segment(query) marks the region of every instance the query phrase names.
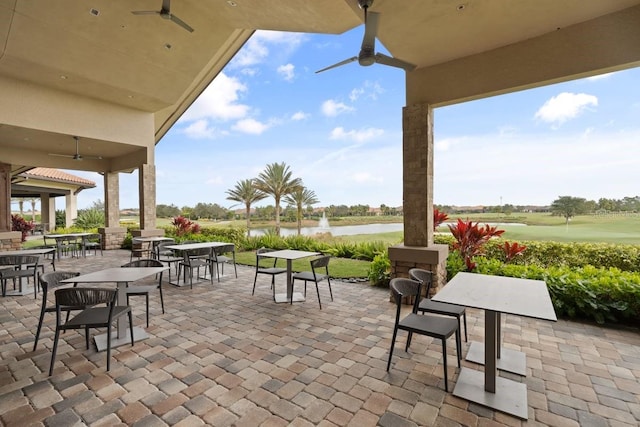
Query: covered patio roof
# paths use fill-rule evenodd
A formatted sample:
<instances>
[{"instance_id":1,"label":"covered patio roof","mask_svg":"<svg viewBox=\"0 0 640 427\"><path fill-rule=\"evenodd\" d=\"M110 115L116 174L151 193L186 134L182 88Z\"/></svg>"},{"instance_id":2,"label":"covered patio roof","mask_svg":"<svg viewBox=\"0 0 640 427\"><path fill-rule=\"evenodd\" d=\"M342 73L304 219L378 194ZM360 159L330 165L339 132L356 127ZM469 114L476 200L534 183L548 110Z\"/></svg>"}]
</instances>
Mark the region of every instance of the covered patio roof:
<instances>
[{"instance_id":1,"label":"covered patio roof","mask_svg":"<svg viewBox=\"0 0 640 427\"><path fill-rule=\"evenodd\" d=\"M57 197L64 196L68 193L77 194L84 189L95 188L96 183L90 180L57 169L37 167L23 172L12 178L11 187L11 193L13 198L40 198L42 194L49 194L50 197Z\"/></svg>"}]
</instances>

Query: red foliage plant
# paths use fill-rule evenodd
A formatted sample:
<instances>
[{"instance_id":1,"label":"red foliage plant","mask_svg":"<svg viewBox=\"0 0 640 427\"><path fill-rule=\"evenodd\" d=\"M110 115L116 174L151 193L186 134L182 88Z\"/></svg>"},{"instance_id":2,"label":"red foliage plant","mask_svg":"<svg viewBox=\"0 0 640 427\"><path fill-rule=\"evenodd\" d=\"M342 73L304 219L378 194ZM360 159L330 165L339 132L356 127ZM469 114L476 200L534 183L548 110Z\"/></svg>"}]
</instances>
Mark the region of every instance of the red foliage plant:
<instances>
[{"instance_id":1,"label":"red foliage plant","mask_svg":"<svg viewBox=\"0 0 640 427\"><path fill-rule=\"evenodd\" d=\"M21 237L21 241L24 242L28 233L33 230L35 226L32 221L27 221L22 217L18 215L11 215L12 223L12 231L19 231L22 233Z\"/></svg>"},{"instance_id":2,"label":"red foliage plant","mask_svg":"<svg viewBox=\"0 0 640 427\"><path fill-rule=\"evenodd\" d=\"M503 234L505 230L498 230L496 226L491 226L487 224L480 226L478 222L474 224L472 221L463 221L459 218L456 224L448 226L456 241L453 245L454 249L458 250L466 265L467 271L471 271L477 267L472 257L483 254L483 245L493 237L497 237Z\"/></svg>"},{"instance_id":3,"label":"red foliage plant","mask_svg":"<svg viewBox=\"0 0 640 427\"><path fill-rule=\"evenodd\" d=\"M178 216L173 218L172 223L176 230L176 235L181 236L187 234L196 234L200 232L200 228L199 224L193 222L187 218L182 216Z\"/></svg>"},{"instance_id":4,"label":"red foliage plant","mask_svg":"<svg viewBox=\"0 0 640 427\"><path fill-rule=\"evenodd\" d=\"M433 210L433 215L434 231L436 231L439 226L450 218L448 216L445 212L440 212L437 208Z\"/></svg>"},{"instance_id":5,"label":"red foliage plant","mask_svg":"<svg viewBox=\"0 0 640 427\"><path fill-rule=\"evenodd\" d=\"M510 243L506 241L502 248L505 255L506 262L510 262L514 258L519 255L520 255L525 251L527 247L516 242Z\"/></svg>"}]
</instances>

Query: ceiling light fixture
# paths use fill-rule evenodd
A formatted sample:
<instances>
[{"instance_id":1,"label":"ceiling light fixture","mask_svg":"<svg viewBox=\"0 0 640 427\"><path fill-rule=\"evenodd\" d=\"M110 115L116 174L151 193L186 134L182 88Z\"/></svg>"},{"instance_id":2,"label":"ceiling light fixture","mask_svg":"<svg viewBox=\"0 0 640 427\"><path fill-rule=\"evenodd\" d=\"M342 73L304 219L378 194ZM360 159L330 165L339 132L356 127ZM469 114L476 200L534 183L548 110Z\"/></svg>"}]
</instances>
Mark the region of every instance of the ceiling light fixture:
<instances>
[{"instance_id":1,"label":"ceiling light fixture","mask_svg":"<svg viewBox=\"0 0 640 427\"><path fill-rule=\"evenodd\" d=\"M91 9L90 9L89 13L94 16L98 16L100 14L99 10L93 8Z\"/></svg>"},{"instance_id":2,"label":"ceiling light fixture","mask_svg":"<svg viewBox=\"0 0 640 427\"><path fill-rule=\"evenodd\" d=\"M232 7L236 7L237 5L237 3L235 1L231 0L227 0L227 4Z\"/></svg>"}]
</instances>

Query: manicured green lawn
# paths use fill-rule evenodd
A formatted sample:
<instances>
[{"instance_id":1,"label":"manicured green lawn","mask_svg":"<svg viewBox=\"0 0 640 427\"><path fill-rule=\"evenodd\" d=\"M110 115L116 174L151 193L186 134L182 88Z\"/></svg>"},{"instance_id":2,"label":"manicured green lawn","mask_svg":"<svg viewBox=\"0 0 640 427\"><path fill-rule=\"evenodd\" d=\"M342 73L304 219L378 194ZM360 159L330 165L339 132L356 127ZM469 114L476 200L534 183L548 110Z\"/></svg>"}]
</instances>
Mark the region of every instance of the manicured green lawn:
<instances>
[{"instance_id":1,"label":"manicured green lawn","mask_svg":"<svg viewBox=\"0 0 640 427\"><path fill-rule=\"evenodd\" d=\"M341 258L332 258L329 265L329 270L332 277L341 278L367 277L370 262L351 259ZM255 266L256 256L254 251L249 252L236 252L236 263L241 264ZM294 260L293 265L293 271L300 271L311 270L309 262L311 258ZM286 267L286 262L283 260L278 260L278 267Z\"/></svg>"}]
</instances>

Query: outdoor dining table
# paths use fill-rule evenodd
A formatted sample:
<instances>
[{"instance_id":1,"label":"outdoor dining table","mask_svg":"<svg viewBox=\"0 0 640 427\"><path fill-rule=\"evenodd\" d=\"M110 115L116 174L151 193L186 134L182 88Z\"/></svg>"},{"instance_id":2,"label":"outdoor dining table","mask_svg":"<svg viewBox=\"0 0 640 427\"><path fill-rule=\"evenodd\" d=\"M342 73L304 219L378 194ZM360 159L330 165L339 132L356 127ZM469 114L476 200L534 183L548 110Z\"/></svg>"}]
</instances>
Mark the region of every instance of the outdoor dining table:
<instances>
[{"instance_id":1,"label":"outdoor dining table","mask_svg":"<svg viewBox=\"0 0 640 427\"><path fill-rule=\"evenodd\" d=\"M484 372L462 367L453 392L455 396L510 414L525 420L528 418L527 392L526 384L497 376L498 356L505 350L499 351L499 328L500 314L504 313L545 320L557 321L557 319L545 281L459 272L431 300L461 305L485 310Z\"/></svg>"},{"instance_id":2,"label":"outdoor dining table","mask_svg":"<svg viewBox=\"0 0 640 427\"><path fill-rule=\"evenodd\" d=\"M164 246L164 248L177 251L183 252L187 252L198 249L209 248L213 251L213 248L228 245L230 244L227 242L197 242L195 243L190 243L170 245ZM168 282L171 284L179 287L189 285L184 282L180 283L180 277L178 277L176 282Z\"/></svg>"},{"instance_id":3,"label":"outdoor dining table","mask_svg":"<svg viewBox=\"0 0 640 427\"><path fill-rule=\"evenodd\" d=\"M151 258L156 258L156 248L161 242L168 241L172 241L173 239L168 237L162 236L150 236L146 237L135 237L131 239L135 243L149 243L152 245L151 252Z\"/></svg>"},{"instance_id":4,"label":"outdoor dining table","mask_svg":"<svg viewBox=\"0 0 640 427\"><path fill-rule=\"evenodd\" d=\"M84 243L86 238L93 234L86 232L79 233L74 233L54 234L50 234L44 235L44 239L54 239L56 243L57 253L58 259L61 259L61 254L62 244L63 240L68 239L75 239L78 244L77 240L80 239L82 244L81 243L82 256L84 257L86 253Z\"/></svg>"},{"instance_id":5,"label":"outdoor dining table","mask_svg":"<svg viewBox=\"0 0 640 427\"><path fill-rule=\"evenodd\" d=\"M39 256L48 254L52 254L53 257L52 262L53 269L55 270L55 248L33 248L31 249L25 249L5 251L0 252L0 256L28 256L32 255ZM19 289L12 290L6 292L7 295L20 296L29 294L31 292L31 288L27 286L22 287L22 278L20 278ZM34 283L34 287L38 285Z\"/></svg>"},{"instance_id":6,"label":"outdoor dining table","mask_svg":"<svg viewBox=\"0 0 640 427\"><path fill-rule=\"evenodd\" d=\"M261 253L260 256L281 259L286 259L287 277L287 284L286 293L275 294L275 299L276 303L293 302L300 302L305 301L304 295L298 292L294 293L293 291L292 274L292 264L293 260L314 256L321 255L319 252L313 252L287 249Z\"/></svg>"},{"instance_id":7,"label":"outdoor dining table","mask_svg":"<svg viewBox=\"0 0 640 427\"><path fill-rule=\"evenodd\" d=\"M117 283L118 292L117 299L117 305L127 305L127 299L125 290L128 284L162 272L168 269L168 267L136 267L128 268L114 267L62 280L63 283ZM112 347L123 345L131 342L127 325L127 320L124 316L117 320L117 334L112 339ZM107 333L95 336L94 338L98 351L106 350L107 346ZM134 341L139 341L149 337L145 330L139 327L133 327Z\"/></svg>"}]
</instances>

